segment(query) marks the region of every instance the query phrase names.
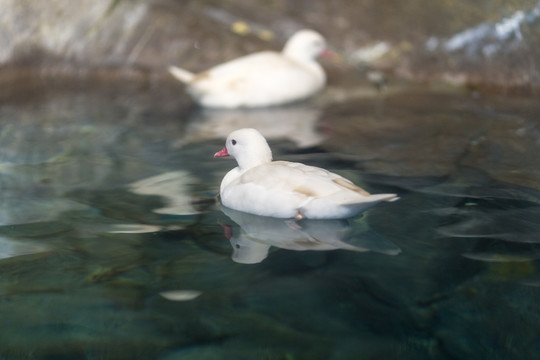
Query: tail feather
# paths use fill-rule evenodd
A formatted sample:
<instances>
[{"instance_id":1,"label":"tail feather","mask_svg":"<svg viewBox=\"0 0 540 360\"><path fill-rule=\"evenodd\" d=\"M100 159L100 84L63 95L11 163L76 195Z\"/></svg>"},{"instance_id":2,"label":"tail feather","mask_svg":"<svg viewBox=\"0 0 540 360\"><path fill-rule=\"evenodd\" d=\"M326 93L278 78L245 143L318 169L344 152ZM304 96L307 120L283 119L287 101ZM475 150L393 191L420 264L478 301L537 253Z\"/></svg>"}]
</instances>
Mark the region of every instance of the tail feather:
<instances>
[{"instance_id":1,"label":"tail feather","mask_svg":"<svg viewBox=\"0 0 540 360\"><path fill-rule=\"evenodd\" d=\"M169 66L168 71L177 79L184 83L188 83L192 81L196 75L193 73L175 66Z\"/></svg>"},{"instance_id":2,"label":"tail feather","mask_svg":"<svg viewBox=\"0 0 540 360\"><path fill-rule=\"evenodd\" d=\"M392 202L397 200L400 198L395 194L372 194L361 199L357 198L346 201L345 201L341 204L346 206L350 205L353 206L357 204L368 203L383 201Z\"/></svg>"},{"instance_id":3,"label":"tail feather","mask_svg":"<svg viewBox=\"0 0 540 360\"><path fill-rule=\"evenodd\" d=\"M316 219L332 219L347 218L355 216L382 201L390 201L397 200L397 195L393 194L377 194L363 197L356 197L347 199L332 197L313 198L310 202L299 207L299 212L307 218Z\"/></svg>"}]
</instances>

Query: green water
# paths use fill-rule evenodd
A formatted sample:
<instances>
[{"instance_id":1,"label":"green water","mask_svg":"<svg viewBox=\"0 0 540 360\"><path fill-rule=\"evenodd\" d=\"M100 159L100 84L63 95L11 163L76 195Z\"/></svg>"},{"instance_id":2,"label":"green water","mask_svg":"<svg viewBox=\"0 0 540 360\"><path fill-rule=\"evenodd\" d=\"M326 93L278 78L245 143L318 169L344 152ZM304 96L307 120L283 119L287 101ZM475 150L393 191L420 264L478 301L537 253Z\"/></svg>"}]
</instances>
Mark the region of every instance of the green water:
<instances>
[{"instance_id":1,"label":"green water","mask_svg":"<svg viewBox=\"0 0 540 360\"><path fill-rule=\"evenodd\" d=\"M335 107L307 104L261 112L204 112L159 96L154 89L108 89L81 86L74 89L38 91L38 96L20 96L3 103L0 112L0 359L335 359L532 359L539 351L540 301L540 192L536 190L539 137L536 103L486 98L478 99L471 94L407 93L362 99ZM257 127L268 135L276 159L299 161L342 173L372 192L397 192L401 200L379 205L351 220L301 223L299 228L278 220L246 216L221 210L215 198L222 177L234 164L211 156L223 146L223 137L232 129L245 126Z\"/></svg>"}]
</instances>

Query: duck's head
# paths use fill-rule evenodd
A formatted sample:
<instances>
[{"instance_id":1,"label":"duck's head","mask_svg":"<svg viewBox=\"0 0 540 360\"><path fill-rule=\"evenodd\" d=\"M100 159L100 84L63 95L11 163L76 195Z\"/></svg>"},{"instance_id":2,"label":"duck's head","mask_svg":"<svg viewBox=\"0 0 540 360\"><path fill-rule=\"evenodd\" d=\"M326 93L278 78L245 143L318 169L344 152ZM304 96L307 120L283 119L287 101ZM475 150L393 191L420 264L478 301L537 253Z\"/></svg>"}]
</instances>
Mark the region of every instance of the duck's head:
<instances>
[{"instance_id":1,"label":"duck's head","mask_svg":"<svg viewBox=\"0 0 540 360\"><path fill-rule=\"evenodd\" d=\"M326 51L326 42L322 35L315 31L305 29L307 30L301 30L295 33L286 43L283 50L283 54L292 58L300 60L313 60L315 59Z\"/></svg>"},{"instance_id":2,"label":"duck's head","mask_svg":"<svg viewBox=\"0 0 540 360\"><path fill-rule=\"evenodd\" d=\"M258 130L250 128L244 128L233 132L229 135L226 141L225 147L214 155L214 157L222 157L231 156L237 161L238 165L241 170L246 170L255 166L271 162L272 160L272 155L271 150L266 140Z\"/></svg>"}]
</instances>

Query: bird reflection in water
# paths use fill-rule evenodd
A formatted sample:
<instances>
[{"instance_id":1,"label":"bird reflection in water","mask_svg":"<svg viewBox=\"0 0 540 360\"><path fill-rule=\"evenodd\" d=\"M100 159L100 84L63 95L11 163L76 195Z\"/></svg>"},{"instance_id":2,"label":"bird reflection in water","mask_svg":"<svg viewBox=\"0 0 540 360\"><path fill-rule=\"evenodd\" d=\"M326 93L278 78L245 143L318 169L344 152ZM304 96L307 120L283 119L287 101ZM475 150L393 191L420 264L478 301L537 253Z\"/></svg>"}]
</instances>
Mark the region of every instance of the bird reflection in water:
<instances>
[{"instance_id":1,"label":"bird reflection in water","mask_svg":"<svg viewBox=\"0 0 540 360\"><path fill-rule=\"evenodd\" d=\"M268 140L283 139L289 140L299 148L307 148L316 146L325 140L326 136L320 127L318 122L321 110L309 101L280 107L274 107L259 109L245 109L227 110L194 108L192 112L183 137L175 143L175 147L181 148L186 145L210 139L225 139L233 131L243 127L255 128L264 133ZM276 126L276 119L279 119L279 126Z\"/></svg>"},{"instance_id":2,"label":"bird reflection in water","mask_svg":"<svg viewBox=\"0 0 540 360\"><path fill-rule=\"evenodd\" d=\"M327 251L340 249L361 252L372 251L388 255L396 255L401 252L400 248L388 240L369 229L365 229L360 238L352 238L351 233L353 228L352 221L347 219L321 220L311 220L305 219L297 222L292 219L281 219L254 215L237 211L221 206L221 210L233 222L232 226L223 224L225 235L229 240L233 249L232 260L238 263L247 264L254 264L262 262L268 255L272 246L283 249L298 251L310 250L315 251Z\"/></svg>"}]
</instances>

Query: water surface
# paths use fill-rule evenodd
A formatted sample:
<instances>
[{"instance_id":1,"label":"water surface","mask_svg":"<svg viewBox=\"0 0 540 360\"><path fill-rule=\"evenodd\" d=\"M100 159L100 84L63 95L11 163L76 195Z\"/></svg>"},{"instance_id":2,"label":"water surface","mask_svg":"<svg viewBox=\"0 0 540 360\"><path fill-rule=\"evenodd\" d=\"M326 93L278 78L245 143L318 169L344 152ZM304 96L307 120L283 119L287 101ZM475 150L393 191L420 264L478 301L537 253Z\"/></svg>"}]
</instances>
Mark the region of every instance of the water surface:
<instances>
[{"instance_id":1,"label":"water surface","mask_svg":"<svg viewBox=\"0 0 540 360\"><path fill-rule=\"evenodd\" d=\"M260 112L203 111L152 88L113 88L81 84L55 90L45 87L5 100L0 109L0 273L0 359L333 359L384 358L388 359L533 358L540 350L536 337L540 321L539 227L540 203L537 150L540 143L536 102L417 90L364 98L323 106L316 102ZM306 221L298 224L224 211L215 200L220 181L234 162L213 158L229 131L242 126L258 127L268 136L276 159L299 161L341 173L372 192L397 192L401 198L398 202L383 203L350 220L324 222Z\"/></svg>"}]
</instances>

